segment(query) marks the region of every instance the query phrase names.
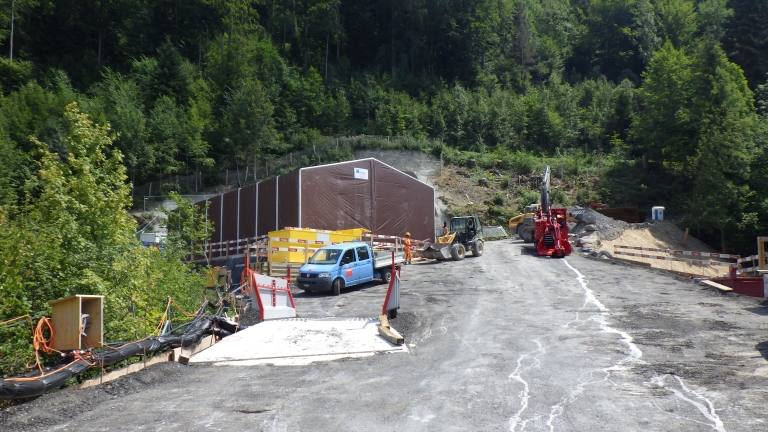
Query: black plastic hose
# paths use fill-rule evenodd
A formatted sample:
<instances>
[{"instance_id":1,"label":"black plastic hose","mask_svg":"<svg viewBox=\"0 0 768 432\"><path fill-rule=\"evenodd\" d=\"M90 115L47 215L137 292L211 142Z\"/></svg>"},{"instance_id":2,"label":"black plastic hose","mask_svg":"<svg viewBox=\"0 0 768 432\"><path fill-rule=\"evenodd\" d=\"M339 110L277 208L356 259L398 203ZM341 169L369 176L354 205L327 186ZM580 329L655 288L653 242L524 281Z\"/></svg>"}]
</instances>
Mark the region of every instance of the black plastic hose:
<instances>
[{"instance_id":1,"label":"black plastic hose","mask_svg":"<svg viewBox=\"0 0 768 432\"><path fill-rule=\"evenodd\" d=\"M92 353L96 363L100 367L109 366L136 355L145 355L166 350L175 347L187 347L200 341L204 335L214 333L223 337L238 330L237 324L218 316L209 315L197 317L191 322L187 324L183 333L177 334L172 333L125 344L113 349L105 349ZM0 399L13 399L33 397L41 395L46 392L60 387L72 378L88 370L94 366L83 360L76 360L68 364L55 368L46 368L43 375L37 370L17 377L0 380Z\"/></svg>"}]
</instances>

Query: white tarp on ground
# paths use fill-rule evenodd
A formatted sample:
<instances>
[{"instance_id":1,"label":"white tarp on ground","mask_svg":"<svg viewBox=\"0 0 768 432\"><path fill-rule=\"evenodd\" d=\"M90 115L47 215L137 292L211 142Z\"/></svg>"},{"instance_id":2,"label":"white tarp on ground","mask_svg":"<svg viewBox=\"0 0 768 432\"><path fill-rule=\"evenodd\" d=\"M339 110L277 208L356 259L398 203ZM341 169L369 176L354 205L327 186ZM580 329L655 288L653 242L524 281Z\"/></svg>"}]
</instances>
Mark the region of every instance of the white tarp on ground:
<instances>
[{"instance_id":1,"label":"white tarp on ground","mask_svg":"<svg viewBox=\"0 0 768 432\"><path fill-rule=\"evenodd\" d=\"M231 365L246 366L266 364L283 365L300 365L320 361L326 361L349 357L361 357L381 353L409 352L406 347L393 345L378 335L379 320L375 318L348 318L304 319L296 318L282 320L266 321L225 338L221 342L191 358L189 363L214 363L218 365Z\"/></svg>"}]
</instances>

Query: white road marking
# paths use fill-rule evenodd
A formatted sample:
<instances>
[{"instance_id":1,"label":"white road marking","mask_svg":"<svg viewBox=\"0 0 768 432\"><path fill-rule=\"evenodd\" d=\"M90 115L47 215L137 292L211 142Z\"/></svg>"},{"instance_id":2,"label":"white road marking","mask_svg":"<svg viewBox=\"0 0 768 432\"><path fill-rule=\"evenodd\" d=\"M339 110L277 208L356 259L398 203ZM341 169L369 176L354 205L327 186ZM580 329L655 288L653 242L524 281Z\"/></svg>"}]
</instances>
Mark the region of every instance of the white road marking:
<instances>
[{"instance_id":1,"label":"white road marking","mask_svg":"<svg viewBox=\"0 0 768 432\"><path fill-rule=\"evenodd\" d=\"M668 375L659 376L652 378L651 383L668 390L672 392L679 398L697 408L706 418L712 422L711 428L719 432L726 432L723 423L717 414L713 402L703 395L703 391L697 391L689 389L680 377L667 374ZM677 381L683 391L670 387L666 385L666 377L673 376ZM696 398L705 403L699 402L686 396L686 393L692 395Z\"/></svg>"},{"instance_id":2,"label":"white road marking","mask_svg":"<svg viewBox=\"0 0 768 432\"><path fill-rule=\"evenodd\" d=\"M508 378L517 381L523 385L523 389L520 391L519 396L521 399L521 407L515 415L510 420L510 431L514 432L521 419L522 414L528 407L528 401L530 397L529 392L529 385L527 381L522 378L522 373L528 369L538 367L540 366L539 356L546 353L546 348L542 346L539 339L533 340L537 345L538 349L522 355L518 358L516 369L510 374ZM523 365L524 360L532 355L533 359L530 365L526 366ZM522 424L521 430L523 430L526 424Z\"/></svg>"},{"instance_id":3,"label":"white road marking","mask_svg":"<svg viewBox=\"0 0 768 432\"><path fill-rule=\"evenodd\" d=\"M575 319L564 325L565 328L578 328L590 321L596 322L599 326L601 331L605 333L617 334L621 337L621 341L626 344L629 350L629 355L610 367L599 370L606 375L600 380L593 379L594 373L599 371L591 371L586 378L581 378L575 389L562 398L560 402L550 408L549 417L546 423L550 430L554 432L554 421L563 414L566 406L575 402L584 391L586 386L601 382L610 382L611 371L626 370L630 368L629 364L642 363L642 351L634 344L633 339L629 334L608 325L609 309L597 299L593 291L588 286L588 281L585 276L563 259L566 266L576 273L577 279L585 294L585 300L581 310L585 309L592 303L600 312L586 319L582 319L577 311ZM581 323L575 326L570 326L575 323Z\"/></svg>"},{"instance_id":4,"label":"white road marking","mask_svg":"<svg viewBox=\"0 0 768 432\"><path fill-rule=\"evenodd\" d=\"M564 258L563 263L569 268L577 274L577 280L584 290L586 298L584 305L582 309L586 307L590 303L594 304L602 313L593 316L589 319L598 323L603 332L617 334L621 336L622 340L628 347L630 352L629 356L607 370L622 370L626 369L625 363L636 363L641 362L642 352L633 341L633 339L628 333L614 328L608 325L607 321L609 309L602 304L596 297L591 289L587 286L588 282L585 278L585 276L572 266Z\"/></svg>"}]
</instances>

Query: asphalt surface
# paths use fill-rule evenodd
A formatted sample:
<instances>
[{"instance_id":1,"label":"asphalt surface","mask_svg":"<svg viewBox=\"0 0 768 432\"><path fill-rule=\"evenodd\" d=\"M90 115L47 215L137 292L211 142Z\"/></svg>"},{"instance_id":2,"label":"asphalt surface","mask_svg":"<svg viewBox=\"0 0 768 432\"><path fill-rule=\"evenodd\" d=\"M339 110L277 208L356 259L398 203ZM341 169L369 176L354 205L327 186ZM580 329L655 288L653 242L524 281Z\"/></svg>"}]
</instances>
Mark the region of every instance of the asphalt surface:
<instances>
[{"instance_id":1,"label":"asphalt surface","mask_svg":"<svg viewBox=\"0 0 768 432\"><path fill-rule=\"evenodd\" d=\"M768 431L768 324L768 304L759 299L720 293L687 280L645 268L573 255L564 260L535 257L520 241L505 240L487 243L484 256L458 262L426 263L404 267L400 314L391 324L404 334L411 354L388 354L300 366L223 367L165 364L86 390L53 393L0 413L2 430L168 430L361 431L365 430L426 431L524 431ZM372 284L344 291L341 296L296 294L300 317L377 317L385 292L385 285Z\"/></svg>"}]
</instances>

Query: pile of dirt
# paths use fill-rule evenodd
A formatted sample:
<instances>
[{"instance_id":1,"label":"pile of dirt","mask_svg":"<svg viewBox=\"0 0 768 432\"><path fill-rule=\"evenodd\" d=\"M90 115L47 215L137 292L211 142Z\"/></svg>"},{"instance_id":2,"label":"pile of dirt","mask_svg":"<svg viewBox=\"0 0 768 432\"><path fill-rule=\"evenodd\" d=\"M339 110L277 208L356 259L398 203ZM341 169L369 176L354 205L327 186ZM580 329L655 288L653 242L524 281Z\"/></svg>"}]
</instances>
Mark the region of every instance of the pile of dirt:
<instances>
[{"instance_id":1,"label":"pile of dirt","mask_svg":"<svg viewBox=\"0 0 768 432\"><path fill-rule=\"evenodd\" d=\"M389 320L391 327L395 329L399 333L407 340L412 336L412 330L414 326L418 323L418 317L414 313L410 312L401 312L403 313L398 313L397 317L393 318Z\"/></svg>"},{"instance_id":2,"label":"pile of dirt","mask_svg":"<svg viewBox=\"0 0 768 432\"><path fill-rule=\"evenodd\" d=\"M617 245L624 246L692 251L713 253L717 251L705 243L691 236L685 239L685 231L679 228L669 221L655 221L637 224L627 224L627 228L615 239L601 240L600 248L613 253L617 251L636 253L658 256L681 257L694 258L690 256L672 255L661 252L631 250L616 248ZM622 255L614 255L618 258L649 264L651 267L698 276L707 277L721 276L729 271L726 266L706 266L684 262L660 260L652 258L645 258Z\"/></svg>"}]
</instances>

